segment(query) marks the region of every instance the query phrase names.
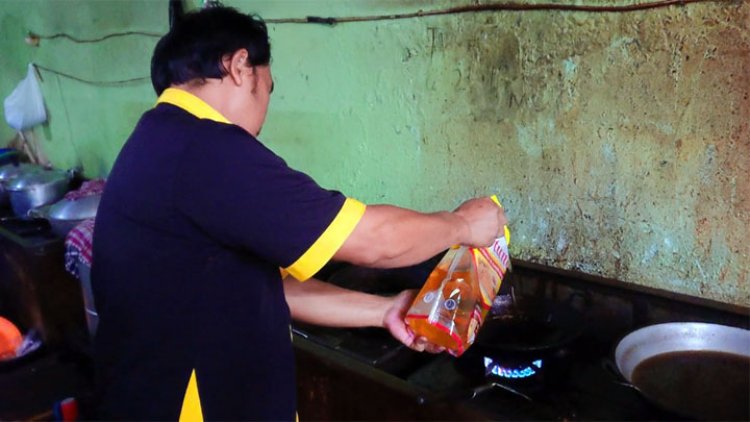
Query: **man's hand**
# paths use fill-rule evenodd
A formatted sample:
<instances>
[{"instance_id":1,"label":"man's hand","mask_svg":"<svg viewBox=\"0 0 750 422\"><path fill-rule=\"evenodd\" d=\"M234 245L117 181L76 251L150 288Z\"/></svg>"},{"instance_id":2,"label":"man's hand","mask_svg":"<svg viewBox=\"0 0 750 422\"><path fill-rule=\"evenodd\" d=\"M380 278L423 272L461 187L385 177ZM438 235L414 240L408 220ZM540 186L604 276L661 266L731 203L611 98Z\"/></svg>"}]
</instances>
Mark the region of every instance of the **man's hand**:
<instances>
[{"instance_id":1,"label":"man's hand","mask_svg":"<svg viewBox=\"0 0 750 422\"><path fill-rule=\"evenodd\" d=\"M346 289L315 279L311 279L302 284L289 276L284 278L284 293L292 315L295 320L317 325L333 327L382 327L388 330L393 337L414 350L435 353L443 352L444 348L431 345L424 337L416 337L404 321L405 314L416 296L417 290L406 290L393 297L385 297Z\"/></svg>"},{"instance_id":2,"label":"man's hand","mask_svg":"<svg viewBox=\"0 0 750 422\"><path fill-rule=\"evenodd\" d=\"M425 337L417 337L405 322L405 315L413 301L418 291L416 290L406 290L393 297L390 305L386 311L383 318L383 327L387 329L391 334L395 338L411 349L418 351L427 351L431 353L441 353L445 348L430 344Z\"/></svg>"},{"instance_id":3,"label":"man's hand","mask_svg":"<svg viewBox=\"0 0 750 422\"><path fill-rule=\"evenodd\" d=\"M470 199L462 204L452 213L462 218L466 222L468 229L468 240L463 242L464 245L474 247L485 247L490 246L497 237L504 234L503 226L507 225L507 219L505 215L504 210L488 197Z\"/></svg>"}]
</instances>

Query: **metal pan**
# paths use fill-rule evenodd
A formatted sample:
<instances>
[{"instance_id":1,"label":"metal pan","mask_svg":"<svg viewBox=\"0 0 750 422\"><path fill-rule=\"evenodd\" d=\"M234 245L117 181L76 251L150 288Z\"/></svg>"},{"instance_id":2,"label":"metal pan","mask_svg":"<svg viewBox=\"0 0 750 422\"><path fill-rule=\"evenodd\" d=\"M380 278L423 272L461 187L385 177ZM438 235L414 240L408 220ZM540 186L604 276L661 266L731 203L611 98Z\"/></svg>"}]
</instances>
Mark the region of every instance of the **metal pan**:
<instances>
[{"instance_id":1,"label":"metal pan","mask_svg":"<svg viewBox=\"0 0 750 422\"><path fill-rule=\"evenodd\" d=\"M630 333L619 342L615 350L615 363L622 377L652 403L680 415L699 420L748 420L750 416L750 400L747 389L750 382L750 330L715 324L695 322L676 322L648 326Z\"/></svg>"},{"instance_id":2,"label":"metal pan","mask_svg":"<svg viewBox=\"0 0 750 422\"><path fill-rule=\"evenodd\" d=\"M54 204L30 209L28 212L29 217L46 219L50 223L53 233L64 239L67 235L75 226L88 219L95 218L102 194L94 194L77 199L70 199L64 198Z\"/></svg>"}]
</instances>

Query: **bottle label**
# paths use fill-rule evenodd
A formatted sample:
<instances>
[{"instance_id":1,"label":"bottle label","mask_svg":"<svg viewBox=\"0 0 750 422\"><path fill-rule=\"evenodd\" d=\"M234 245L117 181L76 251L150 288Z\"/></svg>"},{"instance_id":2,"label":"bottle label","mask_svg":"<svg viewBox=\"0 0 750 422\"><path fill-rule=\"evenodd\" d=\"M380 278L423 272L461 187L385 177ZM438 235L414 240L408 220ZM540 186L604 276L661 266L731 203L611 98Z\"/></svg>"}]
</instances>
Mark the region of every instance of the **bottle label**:
<instances>
[{"instance_id":1,"label":"bottle label","mask_svg":"<svg viewBox=\"0 0 750 422\"><path fill-rule=\"evenodd\" d=\"M483 316L484 314L479 304L474 307L471 317L468 332L468 339L467 343L470 345L475 341L476 335L483 321Z\"/></svg>"},{"instance_id":2,"label":"bottle label","mask_svg":"<svg viewBox=\"0 0 750 422\"><path fill-rule=\"evenodd\" d=\"M511 264L508 249L508 243L504 237L499 237L489 248L472 248L470 250L474 258L477 270L483 308L489 309L499 289L503 279Z\"/></svg>"}]
</instances>

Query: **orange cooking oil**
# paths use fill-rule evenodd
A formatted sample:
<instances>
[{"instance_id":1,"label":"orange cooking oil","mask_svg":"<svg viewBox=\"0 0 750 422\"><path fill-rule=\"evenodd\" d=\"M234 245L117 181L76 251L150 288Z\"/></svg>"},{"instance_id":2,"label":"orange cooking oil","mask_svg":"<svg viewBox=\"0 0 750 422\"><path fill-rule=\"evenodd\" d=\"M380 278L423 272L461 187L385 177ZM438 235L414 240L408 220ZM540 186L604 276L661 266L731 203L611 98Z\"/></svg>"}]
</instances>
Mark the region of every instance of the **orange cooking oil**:
<instances>
[{"instance_id":1,"label":"orange cooking oil","mask_svg":"<svg viewBox=\"0 0 750 422\"><path fill-rule=\"evenodd\" d=\"M508 249L509 230L505 227L505 235L497 238L491 247L481 248L455 247L449 250L431 273L406 314L406 323L417 336L425 337L432 344L444 347L451 355L460 356L473 343L499 289L505 274L510 268L510 260Z\"/></svg>"},{"instance_id":2,"label":"orange cooking oil","mask_svg":"<svg viewBox=\"0 0 750 422\"><path fill-rule=\"evenodd\" d=\"M475 287L471 282L471 270L467 268L456 269L449 276L447 267L438 266L431 274L416 298L406 317L407 323L417 335L425 337L430 343L444 347L449 351L460 351L468 340L472 319L478 300Z\"/></svg>"}]
</instances>

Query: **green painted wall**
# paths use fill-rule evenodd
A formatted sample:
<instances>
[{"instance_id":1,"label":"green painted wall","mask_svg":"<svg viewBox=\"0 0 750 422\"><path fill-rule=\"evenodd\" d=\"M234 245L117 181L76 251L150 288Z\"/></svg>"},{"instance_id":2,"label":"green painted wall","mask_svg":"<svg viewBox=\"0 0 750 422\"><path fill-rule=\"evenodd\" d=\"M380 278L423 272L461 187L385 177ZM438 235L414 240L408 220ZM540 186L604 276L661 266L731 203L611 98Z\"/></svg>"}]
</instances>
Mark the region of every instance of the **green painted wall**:
<instances>
[{"instance_id":1,"label":"green painted wall","mask_svg":"<svg viewBox=\"0 0 750 422\"><path fill-rule=\"evenodd\" d=\"M0 63L0 96L5 98L26 74L26 64L30 61L80 78L95 81L116 81L149 75L150 53L158 38L138 36L112 38L102 42L78 44L63 38L42 41L39 47L30 47L23 40L29 30L42 35L65 33L84 39L96 38L113 32L130 31L165 32L168 26L166 2L149 0L139 1L18 1L0 0L0 49L2 56ZM88 176L97 177L107 174L124 140L128 136L139 116L154 103L154 95L149 80L113 87L94 86L72 80L41 70L42 88L49 116L49 123L34 133L54 165L67 168L82 164ZM6 139L14 133L3 120L0 131L1 139Z\"/></svg>"},{"instance_id":2,"label":"green painted wall","mask_svg":"<svg viewBox=\"0 0 750 422\"><path fill-rule=\"evenodd\" d=\"M387 202L428 211L453 207L465 198L497 192L505 202L514 233L513 255L521 259L745 306L750 305L750 99L750 2L700 4L624 14L594 14L559 12L513 12L468 14L405 20L342 24L332 28L315 25L271 24L276 89L262 139L294 166L310 173L323 185L371 203ZM91 44L75 44L65 40L44 40L38 49L22 43L27 28L43 34L61 32L92 37L123 30L166 31L167 1L0 1L1 96L7 95L32 61L91 80L114 80L146 76L154 38L132 36ZM155 100L148 81L114 88L93 87L45 73L43 88L51 118L49 125L36 131L52 161L61 168L81 163L89 176L105 175L137 118ZM404 12L458 4L452 1L227 1L226 3L267 18L362 15ZM0 132L4 139L12 134L6 126ZM593 0L578 4L604 4Z\"/></svg>"}]
</instances>

